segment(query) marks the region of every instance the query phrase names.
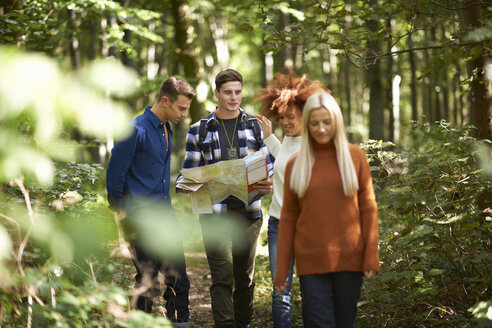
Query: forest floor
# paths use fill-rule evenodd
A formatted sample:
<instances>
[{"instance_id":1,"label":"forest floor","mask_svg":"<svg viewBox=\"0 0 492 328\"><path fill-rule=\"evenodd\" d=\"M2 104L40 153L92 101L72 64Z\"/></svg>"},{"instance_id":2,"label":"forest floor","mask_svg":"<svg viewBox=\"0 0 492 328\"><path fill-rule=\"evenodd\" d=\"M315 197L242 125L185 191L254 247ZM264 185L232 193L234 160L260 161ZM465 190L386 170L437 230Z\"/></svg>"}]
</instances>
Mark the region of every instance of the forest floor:
<instances>
[{"instance_id":1,"label":"forest floor","mask_svg":"<svg viewBox=\"0 0 492 328\"><path fill-rule=\"evenodd\" d=\"M211 284L211 279L210 272L205 253L203 252L188 252L185 254L187 265L187 273L190 281L189 302L190 315L189 320L190 328L206 328L213 327L214 322L212 314L211 303L211 299L209 291ZM259 295L258 290L262 289L261 282L257 282L258 287L255 293L254 313L253 318L252 327L265 328L273 327L273 323L271 317L270 298L271 293L262 293L264 296ZM123 273L119 273L123 276L124 283L129 289L133 289L135 270L128 260ZM162 298L154 299L153 316L165 316L165 308Z\"/></svg>"},{"instance_id":2,"label":"forest floor","mask_svg":"<svg viewBox=\"0 0 492 328\"><path fill-rule=\"evenodd\" d=\"M187 263L187 273L191 283L189 301L190 299L190 328L195 327L213 327L213 320L211 306L211 300L209 290L211 283L210 270L204 253L186 253ZM269 307L265 307L260 303L255 302L253 322L252 327L273 327L270 309Z\"/></svg>"}]
</instances>

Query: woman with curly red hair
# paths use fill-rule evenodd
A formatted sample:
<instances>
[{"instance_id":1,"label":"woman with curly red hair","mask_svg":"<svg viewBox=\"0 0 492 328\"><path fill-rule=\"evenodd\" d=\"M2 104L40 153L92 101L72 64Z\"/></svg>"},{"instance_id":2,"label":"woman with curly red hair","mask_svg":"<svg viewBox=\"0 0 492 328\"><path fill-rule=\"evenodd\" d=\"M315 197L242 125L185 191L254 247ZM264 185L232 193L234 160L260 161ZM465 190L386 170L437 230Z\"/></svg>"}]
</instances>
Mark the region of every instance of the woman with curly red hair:
<instances>
[{"instance_id":1,"label":"woman with curly red hair","mask_svg":"<svg viewBox=\"0 0 492 328\"><path fill-rule=\"evenodd\" d=\"M290 157L299 151L301 143L302 119L302 110L308 97L320 91L326 91L320 81L311 81L304 75L300 77L291 72L289 75L277 73L274 80L265 88L260 91L260 96L253 102L262 103L262 115L257 115L258 121L262 125L266 144L275 159L274 169L272 202L269 209L268 238L270 268L273 280L276 270L277 239L279 220L283 203L283 190L285 167ZM281 292L274 286L272 298L272 314L275 327L291 327L291 307L290 302L292 287L293 257L292 259L289 273L286 279L286 288ZM272 132L272 124L268 118L275 119L284 131L284 138L282 144Z\"/></svg>"}]
</instances>

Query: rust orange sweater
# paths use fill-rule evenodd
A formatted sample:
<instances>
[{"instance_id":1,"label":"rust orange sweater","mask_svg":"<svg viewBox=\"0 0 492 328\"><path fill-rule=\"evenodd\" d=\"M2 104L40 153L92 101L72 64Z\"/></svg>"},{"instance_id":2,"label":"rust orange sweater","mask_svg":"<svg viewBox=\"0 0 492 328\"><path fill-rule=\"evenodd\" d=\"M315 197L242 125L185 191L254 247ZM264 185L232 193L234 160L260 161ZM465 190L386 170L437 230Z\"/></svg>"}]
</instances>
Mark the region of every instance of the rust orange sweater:
<instances>
[{"instance_id":1,"label":"rust orange sweater","mask_svg":"<svg viewBox=\"0 0 492 328\"><path fill-rule=\"evenodd\" d=\"M358 179L359 189L357 193L349 198L345 196L336 157L335 146L333 140L325 145L313 144L315 160L309 185L303 198L299 198L290 188L290 179L295 157L290 159L286 167L283 206L281 214L277 247L277 268L274 285L282 285L287 276L292 257L295 253L296 268L298 276L343 271L358 271L379 270L378 233L378 219L377 208L370 170L365 153L359 146L348 144Z\"/></svg>"}]
</instances>

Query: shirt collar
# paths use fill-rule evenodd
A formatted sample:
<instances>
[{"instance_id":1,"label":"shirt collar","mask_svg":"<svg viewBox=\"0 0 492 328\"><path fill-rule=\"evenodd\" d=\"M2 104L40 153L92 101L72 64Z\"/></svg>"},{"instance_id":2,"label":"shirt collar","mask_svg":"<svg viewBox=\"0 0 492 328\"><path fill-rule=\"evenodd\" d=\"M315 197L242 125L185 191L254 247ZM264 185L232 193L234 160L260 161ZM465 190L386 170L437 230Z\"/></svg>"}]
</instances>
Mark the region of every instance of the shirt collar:
<instances>
[{"instance_id":1,"label":"shirt collar","mask_svg":"<svg viewBox=\"0 0 492 328\"><path fill-rule=\"evenodd\" d=\"M163 123L151 110L152 106L146 106L145 111L146 112L144 112L146 116L150 121L155 128L156 128L163 125ZM168 120L166 123L166 126L169 131L170 129L170 125Z\"/></svg>"},{"instance_id":2,"label":"shirt collar","mask_svg":"<svg viewBox=\"0 0 492 328\"><path fill-rule=\"evenodd\" d=\"M218 107L216 107L216 110L210 115L209 116L207 120L207 125L212 124L212 125L219 124L219 123L218 119L216 115L216 111ZM238 118L240 123L246 123L248 119L248 117L247 115L242 108L239 108L240 113L239 114Z\"/></svg>"}]
</instances>

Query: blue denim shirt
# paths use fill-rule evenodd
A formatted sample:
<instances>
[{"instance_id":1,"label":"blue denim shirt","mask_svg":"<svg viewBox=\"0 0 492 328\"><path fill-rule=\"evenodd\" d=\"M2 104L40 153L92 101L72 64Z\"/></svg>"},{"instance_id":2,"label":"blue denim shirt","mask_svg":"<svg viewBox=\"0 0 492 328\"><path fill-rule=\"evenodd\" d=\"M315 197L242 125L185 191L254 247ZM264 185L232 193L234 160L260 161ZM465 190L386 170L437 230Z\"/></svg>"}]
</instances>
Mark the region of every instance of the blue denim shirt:
<instances>
[{"instance_id":1,"label":"blue denim shirt","mask_svg":"<svg viewBox=\"0 0 492 328\"><path fill-rule=\"evenodd\" d=\"M106 183L109 202L112 208L123 209L129 214L143 207L164 202L170 204L169 190L170 186L170 162L172 147L172 135L169 122L165 122L169 133L169 146L166 142L164 124L147 106L143 114L134 119L132 132L129 137L116 143L108 166Z\"/></svg>"}]
</instances>

